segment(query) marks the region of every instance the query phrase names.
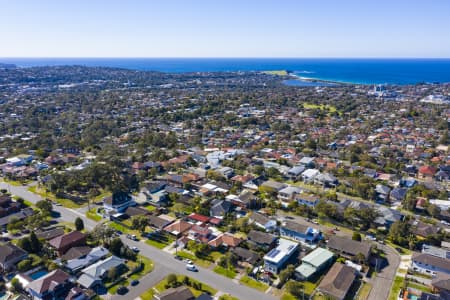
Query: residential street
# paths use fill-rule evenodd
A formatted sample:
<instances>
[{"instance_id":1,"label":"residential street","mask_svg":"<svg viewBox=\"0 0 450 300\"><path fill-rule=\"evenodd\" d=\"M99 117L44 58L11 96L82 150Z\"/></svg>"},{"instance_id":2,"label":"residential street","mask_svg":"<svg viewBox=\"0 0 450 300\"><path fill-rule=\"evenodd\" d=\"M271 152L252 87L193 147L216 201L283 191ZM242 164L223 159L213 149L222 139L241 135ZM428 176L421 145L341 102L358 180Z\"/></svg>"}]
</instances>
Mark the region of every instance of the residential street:
<instances>
[{"instance_id":1,"label":"residential street","mask_svg":"<svg viewBox=\"0 0 450 300\"><path fill-rule=\"evenodd\" d=\"M175 273L189 276L225 293L228 293L240 299L253 299L264 300L275 299L274 296L260 292L254 289L238 284L227 278L217 274L210 270L198 267L199 272L191 272L186 270L184 263L174 259L173 255L148 245L142 240L138 242L133 241L122 236L123 242L129 246L135 246L139 248L141 255L151 259L154 263L154 270L142 279L139 285L135 287L130 287L130 291L124 296L114 296L113 299L134 299L154 285L170 273ZM82 219L87 229L92 229L97 223L88 218L79 211L61 206L54 206L54 211L59 212L60 216L56 219L67 222L73 222L78 216ZM8 190L13 194L33 203L43 199L42 197L28 191L26 186L14 186L0 181L0 187Z\"/></svg>"}]
</instances>

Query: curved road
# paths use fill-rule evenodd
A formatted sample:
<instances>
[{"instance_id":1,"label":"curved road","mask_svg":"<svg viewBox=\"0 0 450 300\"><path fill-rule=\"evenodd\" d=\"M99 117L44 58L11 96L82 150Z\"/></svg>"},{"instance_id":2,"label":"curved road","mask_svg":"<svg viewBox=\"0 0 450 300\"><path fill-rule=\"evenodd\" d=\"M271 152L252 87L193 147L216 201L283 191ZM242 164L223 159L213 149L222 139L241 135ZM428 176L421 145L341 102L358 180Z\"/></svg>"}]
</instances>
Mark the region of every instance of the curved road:
<instances>
[{"instance_id":1,"label":"curved road","mask_svg":"<svg viewBox=\"0 0 450 300\"><path fill-rule=\"evenodd\" d=\"M135 246L140 250L140 254L150 259L154 262L154 270L150 273L142 278L137 286L131 287L129 293L123 296L113 296L112 299L134 299L157 283L170 273L175 273L189 276L209 285L217 290L234 296L242 300L247 299L270 300L277 299L273 296L237 283L208 269L198 267L199 272L191 272L186 270L184 263L174 259L173 255L148 245L143 240L139 242L133 241L122 236L123 242L129 246ZM52 209L60 214L57 220L68 222L73 222L78 216L82 219L86 228L91 229L98 223L86 217L82 212L60 206L54 206ZM0 189L6 189L12 194L20 197L32 203L35 203L43 198L27 190L28 186L14 186L4 182L0 182Z\"/></svg>"}]
</instances>

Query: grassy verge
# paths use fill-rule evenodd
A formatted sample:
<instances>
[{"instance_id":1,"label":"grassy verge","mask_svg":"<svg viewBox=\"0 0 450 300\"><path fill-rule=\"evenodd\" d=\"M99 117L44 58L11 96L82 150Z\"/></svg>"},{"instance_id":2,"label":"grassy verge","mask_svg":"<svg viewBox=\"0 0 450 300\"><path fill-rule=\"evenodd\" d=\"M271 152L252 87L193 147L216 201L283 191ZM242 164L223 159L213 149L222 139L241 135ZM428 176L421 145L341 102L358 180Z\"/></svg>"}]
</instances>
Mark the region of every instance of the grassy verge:
<instances>
[{"instance_id":1,"label":"grassy verge","mask_svg":"<svg viewBox=\"0 0 450 300\"><path fill-rule=\"evenodd\" d=\"M68 199L56 197L53 193L48 192L43 189L41 189L36 186L28 187L28 191L40 195L41 197L50 199L51 201L60 203L63 206L69 208L79 208L83 206Z\"/></svg>"},{"instance_id":2,"label":"grassy verge","mask_svg":"<svg viewBox=\"0 0 450 300\"><path fill-rule=\"evenodd\" d=\"M424 285L418 283L408 282L408 287L409 287L425 292L431 293L431 288L428 287Z\"/></svg>"},{"instance_id":3,"label":"grassy verge","mask_svg":"<svg viewBox=\"0 0 450 300\"><path fill-rule=\"evenodd\" d=\"M369 294L372 288L372 286L368 283L364 282L357 295L356 300L364 300L368 299Z\"/></svg>"},{"instance_id":4,"label":"grassy verge","mask_svg":"<svg viewBox=\"0 0 450 300\"><path fill-rule=\"evenodd\" d=\"M185 277L187 277L191 283L189 287L194 295L196 297L197 297L204 292L205 292L211 295L215 295L217 292L217 290L192 278L186 276L179 275L177 275L177 280L180 284L181 283ZM166 290L167 278L166 278L139 296L143 300L152 300L155 293L155 289L158 293L160 293ZM201 289L197 289L199 284L201 287ZM196 288L193 287L195 286Z\"/></svg>"},{"instance_id":5,"label":"grassy verge","mask_svg":"<svg viewBox=\"0 0 450 300\"><path fill-rule=\"evenodd\" d=\"M208 268L211 264L212 262L208 260L202 259L195 256L195 255L183 250L177 252L178 256L182 257L183 258L192 260L193 262L199 266L206 268Z\"/></svg>"},{"instance_id":6,"label":"grassy verge","mask_svg":"<svg viewBox=\"0 0 450 300\"><path fill-rule=\"evenodd\" d=\"M127 280L123 280L113 285L108 288L108 293L112 295L116 294L118 289L123 285L123 286L127 286L129 285L129 281Z\"/></svg>"},{"instance_id":7,"label":"grassy verge","mask_svg":"<svg viewBox=\"0 0 450 300\"><path fill-rule=\"evenodd\" d=\"M393 283L389 296L388 300L397 300L400 290L403 286L405 278L398 276L396 276Z\"/></svg>"},{"instance_id":8,"label":"grassy verge","mask_svg":"<svg viewBox=\"0 0 450 300\"><path fill-rule=\"evenodd\" d=\"M411 255L412 253L412 251L408 249L397 245L388 240L385 240L385 243L393 248L402 255Z\"/></svg>"},{"instance_id":9,"label":"grassy verge","mask_svg":"<svg viewBox=\"0 0 450 300\"><path fill-rule=\"evenodd\" d=\"M219 300L239 300L239 299L228 294L223 294L225 295L221 295L219 298Z\"/></svg>"},{"instance_id":10,"label":"grassy verge","mask_svg":"<svg viewBox=\"0 0 450 300\"><path fill-rule=\"evenodd\" d=\"M95 221L98 222L103 219L102 218L102 217L95 212L96 208L92 209L86 212L86 216L90 219Z\"/></svg>"},{"instance_id":11,"label":"grassy verge","mask_svg":"<svg viewBox=\"0 0 450 300\"><path fill-rule=\"evenodd\" d=\"M153 271L154 266L153 261L141 255L138 255L138 261L139 261L144 264L144 266L142 270L130 276L131 281L132 280L135 280L140 278Z\"/></svg>"},{"instance_id":12,"label":"grassy verge","mask_svg":"<svg viewBox=\"0 0 450 300\"><path fill-rule=\"evenodd\" d=\"M237 273L233 270L225 268L222 267L222 266L218 266L213 269L214 272L223 276L233 279L236 277Z\"/></svg>"},{"instance_id":13,"label":"grassy verge","mask_svg":"<svg viewBox=\"0 0 450 300\"><path fill-rule=\"evenodd\" d=\"M280 299L283 300L296 300L297 298L291 294L286 292L284 293L283 294Z\"/></svg>"},{"instance_id":14,"label":"grassy verge","mask_svg":"<svg viewBox=\"0 0 450 300\"><path fill-rule=\"evenodd\" d=\"M269 287L268 285L261 282L255 280L245 275L240 279L240 283L252 288L265 292Z\"/></svg>"},{"instance_id":15,"label":"grassy verge","mask_svg":"<svg viewBox=\"0 0 450 300\"><path fill-rule=\"evenodd\" d=\"M151 246L155 247L159 249L162 249L166 247L167 245L167 244L159 242L159 241L148 239L150 240L146 240L146 243Z\"/></svg>"}]
</instances>

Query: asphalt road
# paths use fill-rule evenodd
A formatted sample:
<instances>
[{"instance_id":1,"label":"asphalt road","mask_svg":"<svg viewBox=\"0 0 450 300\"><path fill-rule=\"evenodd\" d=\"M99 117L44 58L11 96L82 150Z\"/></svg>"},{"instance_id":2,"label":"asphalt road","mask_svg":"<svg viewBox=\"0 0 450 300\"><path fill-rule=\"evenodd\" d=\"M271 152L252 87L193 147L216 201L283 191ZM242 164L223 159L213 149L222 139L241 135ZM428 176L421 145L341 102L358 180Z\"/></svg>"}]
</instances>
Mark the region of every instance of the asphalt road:
<instances>
[{"instance_id":1,"label":"asphalt road","mask_svg":"<svg viewBox=\"0 0 450 300\"><path fill-rule=\"evenodd\" d=\"M394 249L389 246L380 244L378 242L378 248L382 249L385 253L388 265L386 266L378 272L376 277L371 280L372 288L369 295L368 300L388 299L392 284L398 268L400 263L400 257L398 253Z\"/></svg>"},{"instance_id":2,"label":"asphalt road","mask_svg":"<svg viewBox=\"0 0 450 300\"><path fill-rule=\"evenodd\" d=\"M123 242L130 247L135 246L140 250L140 254L150 259L154 262L154 270L149 274L143 277L138 285L134 287L129 287L130 291L125 296L113 296L112 299L134 299L153 286L167 275L173 273L189 276L218 290L236 297L240 299L255 299L262 300L277 299L273 296L237 283L223 276L217 274L210 270L198 266L199 272L191 272L186 270L184 263L174 259L173 255L148 245L143 241L133 241L122 236ZM54 205L53 209L61 215L56 220L68 222L73 222L79 216L84 222L85 228L91 229L98 223L88 218L82 213L76 210ZM43 199L38 195L32 193L27 190L27 186L14 186L0 181L0 189L7 189L12 194L34 203Z\"/></svg>"}]
</instances>

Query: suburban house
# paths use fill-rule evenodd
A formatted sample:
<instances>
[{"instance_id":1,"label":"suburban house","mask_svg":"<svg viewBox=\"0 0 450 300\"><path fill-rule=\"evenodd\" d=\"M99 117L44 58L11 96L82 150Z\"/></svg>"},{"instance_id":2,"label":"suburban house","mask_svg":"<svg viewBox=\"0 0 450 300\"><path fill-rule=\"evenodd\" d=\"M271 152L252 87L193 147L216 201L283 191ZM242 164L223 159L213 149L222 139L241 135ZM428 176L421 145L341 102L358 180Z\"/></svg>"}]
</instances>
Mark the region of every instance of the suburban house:
<instances>
[{"instance_id":1,"label":"suburban house","mask_svg":"<svg viewBox=\"0 0 450 300\"><path fill-rule=\"evenodd\" d=\"M58 256L61 256L67 252L70 248L78 246L82 246L85 245L86 241L86 235L78 231L72 231L72 232L59 236L49 241L50 246L52 246L55 250L57 252Z\"/></svg>"},{"instance_id":2,"label":"suburban house","mask_svg":"<svg viewBox=\"0 0 450 300\"><path fill-rule=\"evenodd\" d=\"M405 188L397 187L393 189L392 189L389 196L390 200L390 202L399 202L403 201L407 193L407 189Z\"/></svg>"},{"instance_id":3,"label":"suburban house","mask_svg":"<svg viewBox=\"0 0 450 300\"><path fill-rule=\"evenodd\" d=\"M220 247L233 248L237 247L242 241L242 239L236 237L231 234L227 233L222 233L215 238L209 241L208 244L211 248L215 248L216 249Z\"/></svg>"},{"instance_id":4,"label":"suburban house","mask_svg":"<svg viewBox=\"0 0 450 300\"><path fill-rule=\"evenodd\" d=\"M302 280L307 280L319 272L332 264L334 257L334 253L330 251L323 248L317 248L301 259L302 264L295 269L295 275L297 279Z\"/></svg>"},{"instance_id":5,"label":"suburban house","mask_svg":"<svg viewBox=\"0 0 450 300\"><path fill-rule=\"evenodd\" d=\"M106 248L102 247L91 248L87 247L76 247L68 251L62 258L66 260L65 268L71 272L74 273L108 256L110 252ZM69 257L64 257L75 248L89 248L90 251L79 253L83 255L76 257L71 258Z\"/></svg>"},{"instance_id":6,"label":"suburban house","mask_svg":"<svg viewBox=\"0 0 450 300\"><path fill-rule=\"evenodd\" d=\"M103 205L105 210L110 211L124 212L129 206L133 206L136 204L135 203L132 198L128 193L124 192L116 192L111 195L111 196L104 198Z\"/></svg>"},{"instance_id":7,"label":"suburban house","mask_svg":"<svg viewBox=\"0 0 450 300\"><path fill-rule=\"evenodd\" d=\"M255 225L267 231L273 231L277 228L277 224L276 220L270 218L262 214L255 212L253 212L249 219L250 223Z\"/></svg>"},{"instance_id":8,"label":"suburban house","mask_svg":"<svg viewBox=\"0 0 450 300\"><path fill-rule=\"evenodd\" d=\"M443 258L450 259L450 249L447 249L429 245L425 244L423 244L422 247L422 253L431 255Z\"/></svg>"},{"instance_id":9,"label":"suburban house","mask_svg":"<svg viewBox=\"0 0 450 300\"><path fill-rule=\"evenodd\" d=\"M314 195L308 194L298 194L295 199L298 203L300 205L305 205L311 207L315 207L319 202L319 197Z\"/></svg>"},{"instance_id":10,"label":"suburban house","mask_svg":"<svg viewBox=\"0 0 450 300\"><path fill-rule=\"evenodd\" d=\"M245 263L252 266L256 264L260 259L260 257L258 253L254 252L254 251L239 247L237 247L232 250L232 253L236 255L238 258L240 262Z\"/></svg>"},{"instance_id":11,"label":"suburban house","mask_svg":"<svg viewBox=\"0 0 450 300\"><path fill-rule=\"evenodd\" d=\"M288 178L292 180L298 180L303 172L305 171L305 166L301 165L297 165L299 166L295 166L288 170L287 175Z\"/></svg>"},{"instance_id":12,"label":"suburban house","mask_svg":"<svg viewBox=\"0 0 450 300\"><path fill-rule=\"evenodd\" d=\"M404 216L400 211L392 209L388 207L380 205L376 205L376 209L378 213L378 217L374 220L374 223L378 226L384 226L388 228L394 223L397 221L402 221L404 218Z\"/></svg>"},{"instance_id":13,"label":"suburban house","mask_svg":"<svg viewBox=\"0 0 450 300\"><path fill-rule=\"evenodd\" d=\"M194 300L195 298L192 292L188 287L184 286L179 286L181 287L174 288L170 288L166 290L159 294L156 294L153 296L154 300Z\"/></svg>"},{"instance_id":14,"label":"suburban house","mask_svg":"<svg viewBox=\"0 0 450 300\"><path fill-rule=\"evenodd\" d=\"M450 274L450 260L448 259L422 253L413 253L412 257L411 268L415 271L425 274L435 275L439 272L441 273Z\"/></svg>"},{"instance_id":15,"label":"suburban house","mask_svg":"<svg viewBox=\"0 0 450 300\"><path fill-rule=\"evenodd\" d=\"M247 235L247 241L250 246L254 248L259 248L265 251L268 251L274 247L275 247L278 237L269 233L259 231L255 230L251 230Z\"/></svg>"},{"instance_id":16,"label":"suburban house","mask_svg":"<svg viewBox=\"0 0 450 300\"><path fill-rule=\"evenodd\" d=\"M91 288L103 284L103 280L107 277L108 273L111 269L117 269L119 274L123 272L120 272L122 268L125 268L125 261L115 256L111 256L107 258L89 266L81 271L82 273L77 282L82 286L86 288Z\"/></svg>"},{"instance_id":17,"label":"suburban house","mask_svg":"<svg viewBox=\"0 0 450 300\"><path fill-rule=\"evenodd\" d=\"M450 299L450 275L442 273L438 273L437 276L432 279L431 283L432 291L437 294L440 294L441 298L444 299Z\"/></svg>"},{"instance_id":18,"label":"suburban house","mask_svg":"<svg viewBox=\"0 0 450 300\"><path fill-rule=\"evenodd\" d=\"M287 187L287 185L283 183L271 180L270 180L263 182L261 186L264 187L271 189L277 192L278 192Z\"/></svg>"},{"instance_id":19,"label":"suburban house","mask_svg":"<svg viewBox=\"0 0 450 300\"><path fill-rule=\"evenodd\" d=\"M29 283L26 288L33 300L37 300L58 299L64 298L65 295L69 290L71 288L70 275L61 270L57 269L40 278Z\"/></svg>"},{"instance_id":20,"label":"suburban house","mask_svg":"<svg viewBox=\"0 0 450 300\"><path fill-rule=\"evenodd\" d=\"M375 190L376 196L376 200L377 202L381 202L383 203L389 201L389 196L391 189L387 186L381 184L377 184Z\"/></svg>"},{"instance_id":21,"label":"suburban house","mask_svg":"<svg viewBox=\"0 0 450 300\"><path fill-rule=\"evenodd\" d=\"M278 246L267 253L264 257L264 267L265 271L270 272L276 274L284 267L287 262L296 251L300 245L297 243L289 240L283 239L279 239Z\"/></svg>"},{"instance_id":22,"label":"suburban house","mask_svg":"<svg viewBox=\"0 0 450 300\"><path fill-rule=\"evenodd\" d=\"M181 235L189 230L189 229L194 225L190 223L182 220L178 220L164 227L164 231L165 231L177 237L181 236Z\"/></svg>"},{"instance_id":23,"label":"suburban house","mask_svg":"<svg viewBox=\"0 0 450 300\"><path fill-rule=\"evenodd\" d=\"M307 170L303 172L301 176L303 181L309 183L313 183L315 179L320 173L320 171L316 169L307 169Z\"/></svg>"},{"instance_id":24,"label":"suburban house","mask_svg":"<svg viewBox=\"0 0 450 300\"><path fill-rule=\"evenodd\" d=\"M147 217L148 221L148 225L152 228L159 231L160 230L169 225L174 221L172 220L167 218L161 217L163 216L148 215Z\"/></svg>"},{"instance_id":25,"label":"suburban house","mask_svg":"<svg viewBox=\"0 0 450 300\"><path fill-rule=\"evenodd\" d=\"M419 179L430 181L432 180L434 176L438 169L432 166L426 165L421 167L418 170L418 174L417 174Z\"/></svg>"},{"instance_id":26,"label":"suburban house","mask_svg":"<svg viewBox=\"0 0 450 300\"><path fill-rule=\"evenodd\" d=\"M165 191L166 183L167 182L155 181L154 182L150 182L146 184L141 188L139 193L137 197L137 201L141 203L145 202L149 202L154 205L159 207L160 206L166 206L168 198L168 193Z\"/></svg>"},{"instance_id":27,"label":"suburban house","mask_svg":"<svg viewBox=\"0 0 450 300\"><path fill-rule=\"evenodd\" d=\"M314 183L326 187L336 187L338 184L339 183L337 178L333 175L329 173L320 173L322 174L318 174L314 179Z\"/></svg>"},{"instance_id":28,"label":"suburban house","mask_svg":"<svg viewBox=\"0 0 450 300\"><path fill-rule=\"evenodd\" d=\"M294 240L302 243L309 244L313 244L317 242L322 238L320 231L311 227L305 225L290 221L286 221L281 224L280 229L280 236L286 238Z\"/></svg>"},{"instance_id":29,"label":"suburban house","mask_svg":"<svg viewBox=\"0 0 450 300\"><path fill-rule=\"evenodd\" d=\"M212 205L210 209L210 216L217 217L222 217L226 214L231 211L232 204L231 202L226 200L221 200L217 199L212 201Z\"/></svg>"},{"instance_id":30,"label":"suburban house","mask_svg":"<svg viewBox=\"0 0 450 300\"><path fill-rule=\"evenodd\" d=\"M64 228L60 227L55 227L57 228L52 228L44 230L38 230L36 231L36 235L38 238L39 239L50 240L59 236L63 235L65 232L64 233Z\"/></svg>"},{"instance_id":31,"label":"suburban house","mask_svg":"<svg viewBox=\"0 0 450 300\"><path fill-rule=\"evenodd\" d=\"M372 247L369 243L365 242L361 242L350 239L337 236L330 236L327 245L328 248L339 253L341 255L350 259L352 259L359 254L363 255L366 261L367 261L370 256Z\"/></svg>"},{"instance_id":32,"label":"suburban house","mask_svg":"<svg viewBox=\"0 0 450 300\"><path fill-rule=\"evenodd\" d=\"M7 244L0 245L0 266L2 271L9 270L17 263L22 260L27 258L28 254L26 251L18 247L11 243L7 243Z\"/></svg>"},{"instance_id":33,"label":"suburban house","mask_svg":"<svg viewBox=\"0 0 450 300\"><path fill-rule=\"evenodd\" d=\"M337 300L343 300L346 296L350 289L355 279L356 279L355 270L352 268L343 264L335 262L331 268L322 280L317 288L317 291L325 295Z\"/></svg>"},{"instance_id":34,"label":"suburban house","mask_svg":"<svg viewBox=\"0 0 450 300\"><path fill-rule=\"evenodd\" d=\"M284 188L278 192L278 198L281 202L282 206L287 207L288 204L293 200L294 200L295 196L303 192L303 191L301 188L293 186L289 186Z\"/></svg>"}]
</instances>

